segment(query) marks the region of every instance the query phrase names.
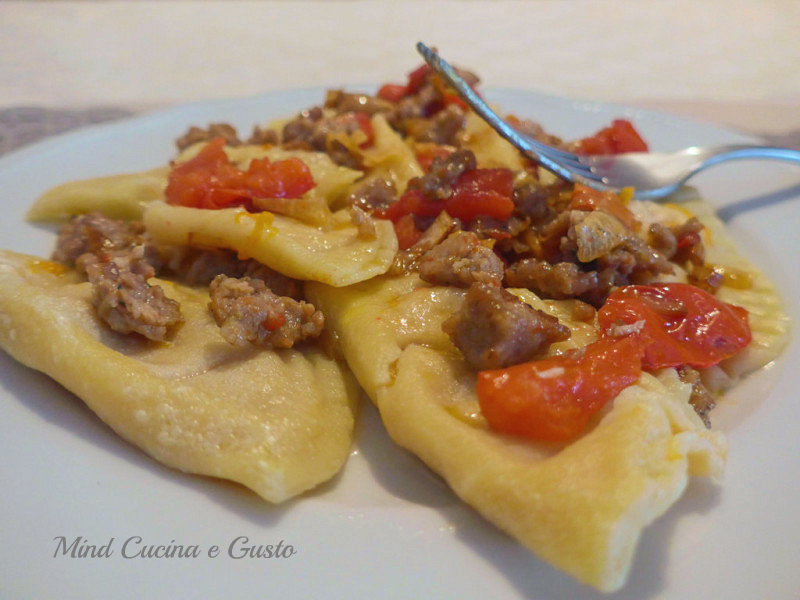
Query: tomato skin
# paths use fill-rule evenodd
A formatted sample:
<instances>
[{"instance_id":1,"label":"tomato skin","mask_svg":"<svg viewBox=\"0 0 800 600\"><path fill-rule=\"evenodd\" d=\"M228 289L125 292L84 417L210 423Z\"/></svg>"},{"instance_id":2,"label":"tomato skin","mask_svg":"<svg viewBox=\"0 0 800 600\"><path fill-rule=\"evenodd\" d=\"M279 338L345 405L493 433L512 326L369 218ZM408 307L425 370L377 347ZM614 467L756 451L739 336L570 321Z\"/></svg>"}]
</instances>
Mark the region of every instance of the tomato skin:
<instances>
[{"instance_id":1,"label":"tomato skin","mask_svg":"<svg viewBox=\"0 0 800 600\"><path fill-rule=\"evenodd\" d=\"M406 214L398 219L393 223L400 250L405 250L411 247L420 239L422 232L417 228L412 214Z\"/></svg>"},{"instance_id":2,"label":"tomato skin","mask_svg":"<svg viewBox=\"0 0 800 600\"><path fill-rule=\"evenodd\" d=\"M391 102L397 102L408 94L408 90L406 85L386 83L380 87L377 93L378 97Z\"/></svg>"},{"instance_id":3,"label":"tomato skin","mask_svg":"<svg viewBox=\"0 0 800 600\"><path fill-rule=\"evenodd\" d=\"M407 190L400 199L385 210L381 216L395 221L408 214L420 216L436 216L444 210L453 217L468 222L481 214L501 220L509 219L514 209L514 204L511 198L513 193L513 172L508 169L498 168L494 169L476 169L464 172L454 184L452 193L448 198L431 200L416 189Z\"/></svg>"},{"instance_id":4,"label":"tomato skin","mask_svg":"<svg viewBox=\"0 0 800 600\"><path fill-rule=\"evenodd\" d=\"M492 430L539 441L556 442L567 441L574 438L584 431L591 418L621 391L638 380L641 374L641 347L635 335L617 338L603 338L573 353L521 364L503 369L483 371L478 374L477 391L480 407Z\"/></svg>"},{"instance_id":5,"label":"tomato skin","mask_svg":"<svg viewBox=\"0 0 800 600\"><path fill-rule=\"evenodd\" d=\"M416 159L423 171L427 173L430 169L433 162L436 158L445 158L456 151L456 147L431 143L416 144L415 155Z\"/></svg>"},{"instance_id":6,"label":"tomato skin","mask_svg":"<svg viewBox=\"0 0 800 600\"><path fill-rule=\"evenodd\" d=\"M586 155L601 155L616 154L628 152L648 152L648 146L636 130L630 120L618 119L612 122L611 126L601 130L592 136L583 139L578 142L578 153Z\"/></svg>"},{"instance_id":7,"label":"tomato skin","mask_svg":"<svg viewBox=\"0 0 800 600\"><path fill-rule=\"evenodd\" d=\"M642 321L643 326L639 334L644 344L643 368L649 370L686 365L696 368L709 367L736 354L750 343L752 336L748 323L748 312L743 308L725 303L698 287L680 283L625 286L610 294L605 304L598 312L598 323L605 332L616 324L632 324Z\"/></svg>"},{"instance_id":8,"label":"tomato skin","mask_svg":"<svg viewBox=\"0 0 800 600\"><path fill-rule=\"evenodd\" d=\"M294 158L272 162L265 158L252 160L247 171L243 171L230 162L224 151L225 139L215 137L195 157L171 170L165 192L167 203L182 206L209 209L218 209L241 205L250 208L250 201L254 198L298 198L315 185L311 172L301 160Z\"/></svg>"},{"instance_id":9,"label":"tomato skin","mask_svg":"<svg viewBox=\"0 0 800 600\"><path fill-rule=\"evenodd\" d=\"M615 217L629 229L634 231L638 225L638 221L616 193L609 191L602 191L591 188L582 184L577 183L574 187L572 199L570 203L570 208L576 210L601 210Z\"/></svg>"}]
</instances>

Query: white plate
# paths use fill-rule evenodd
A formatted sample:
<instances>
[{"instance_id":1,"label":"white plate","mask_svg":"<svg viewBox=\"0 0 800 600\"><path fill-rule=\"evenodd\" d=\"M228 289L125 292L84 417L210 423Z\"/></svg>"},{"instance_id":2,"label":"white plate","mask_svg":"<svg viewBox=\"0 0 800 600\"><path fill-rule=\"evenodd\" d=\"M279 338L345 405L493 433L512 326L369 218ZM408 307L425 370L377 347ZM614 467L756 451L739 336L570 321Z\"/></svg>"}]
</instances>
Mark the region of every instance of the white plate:
<instances>
[{"instance_id":1,"label":"white plate","mask_svg":"<svg viewBox=\"0 0 800 600\"><path fill-rule=\"evenodd\" d=\"M0 596L6 598L336 598L581 599L601 596L542 563L468 509L418 461L389 442L372 407L364 408L353 455L340 476L313 493L275 508L239 486L166 469L115 436L78 399L47 378L0 355L0 483ZM714 416L730 435L730 462L725 485L718 489L696 480L673 509L645 533L628 583L619 598L796 598L800 585L796 543L800 536L800 454L796 451L799 429L800 349L795 339L775 366L747 380ZM6 213L0 224L0 247L47 256L53 247L53 232L24 223L24 211L40 193L62 181L163 165L173 153L173 140L190 125L226 120L248 131L253 125L321 102L322 89L284 92L251 99L198 103L56 138L0 159L0 192ZM741 163L710 170L695 181L706 198L720 207L744 250L778 282L795 324L798 320L797 226L800 222L800 169L773 163ZM487 96L515 114L540 120L551 132L570 138L589 134L619 115L632 118L655 150L745 140L718 128L647 111L547 97L530 92L496 90ZM197 558L123 558L123 542L135 536L146 546L170 545L198 546ZM290 544L296 552L289 558L232 558L227 547L242 535L251 545ZM55 557L58 536L101 546L113 539L111 556L94 558ZM217 558L207 556L212 545L221 548Z\"/></svg>"}]
</instances>

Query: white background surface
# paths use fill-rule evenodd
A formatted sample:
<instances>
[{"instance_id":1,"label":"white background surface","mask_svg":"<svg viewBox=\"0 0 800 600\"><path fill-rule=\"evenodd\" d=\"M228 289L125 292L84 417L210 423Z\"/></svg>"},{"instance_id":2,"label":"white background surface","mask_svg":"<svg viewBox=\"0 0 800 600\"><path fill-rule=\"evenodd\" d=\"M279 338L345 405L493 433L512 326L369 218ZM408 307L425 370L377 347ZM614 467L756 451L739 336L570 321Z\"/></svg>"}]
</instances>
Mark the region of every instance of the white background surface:
<instances>
[{"instance_id":1,"label":"white background surface","mask_svg":"<svg viewBox=\"0 0 800 600\"><path fill-rule=\"evenodd\" d=\"M479 72L488 86L532 89L569 97L608 100L653 106L732 124L754 133L785 133L800 129L800 3L795 0L598 0L324 1L202 2L186 0L153 2L0 2L0 106L31 104L54 106L100 104L147 106L201 99L245 96L288 87L333 86L363 82L398 81L419 62L413 44L420 40L439 48L446 59Z\"/></svg>"}]
</instances>

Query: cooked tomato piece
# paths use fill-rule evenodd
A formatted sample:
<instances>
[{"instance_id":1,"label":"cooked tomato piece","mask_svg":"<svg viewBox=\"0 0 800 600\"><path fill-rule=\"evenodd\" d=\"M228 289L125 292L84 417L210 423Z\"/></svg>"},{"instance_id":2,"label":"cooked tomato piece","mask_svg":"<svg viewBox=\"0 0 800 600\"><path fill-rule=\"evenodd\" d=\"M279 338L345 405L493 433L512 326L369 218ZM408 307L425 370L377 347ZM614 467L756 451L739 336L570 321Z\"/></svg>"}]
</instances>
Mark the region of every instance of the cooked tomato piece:
<instances>
[{"instance_id":1,"label":"cooked tomato piece","mask_svg":"<svg viewBox=\"0 0 800 600\"><path fill-rule=\"evenodd\" d=\"M604 338L572 353L546 359L524 363L503 369L483 371L478 374L477 391L481 411L494 431L521 436L534 440L555 442L570 440L584 431L591 418L621 391L638 380L641 373L641 348L636 335L616 338Z\"/></svg>"},{"instance_id":2,"label":"cooked tomato piece","mask_svg":"<svg viewBox=\"0 0 800 600\"><path fill-rule=\"evenodd\" d=\"M408 94L408 90L406 85L386 83L380 87L377 93L378 97L391 102L397 102Z\"/></svg>"},{"instance_id":3,"label":"cooked tomato piece","mask_svg":"<svg viewBox=\"0 0 800 600\"><path fill-rule=\"evenodd\" d=\"M725 303L698 287L681 283L667 283L663 284L625 286L610 294L605 304L598 313L598 321L604 332L617 325L630 325L641 323L640 336L644 345L643 368L650 370L685 365L697 368L709 367L736 354L748 345L752 338L748 322L748 312L743 308Z\"/></svg>"},{"instance_id":4,"label":"cooked tomato piece","mask_svg":"<svg viewBox=\"0 0 800 600\"><path fill-rule=\"evenodd\" d=\"M648 152L648 146L629 120L619 119L613 121L611 126L598 131L595 135L583 139L578 142L578 152L582 154L591 155L616 154L628 152Z\"/></svg>"},{"instance_id":5,"label":"cooked tomato piece","mask_svg":"<svg viewBox=\"0 0 800 600\"><path fill-rule=\"evenodd\" d=\"M457 150L454 146L442 145L434 143L418 143L415 148L415 156L419 164L423 171L428 172L435 158L445 158Z\"/></svg>"},{"instance_id":6,"label":"cooked tomato piece","mask_svg":"<svg viewBox=\"0 0 800 600\"><path fill-rule=\"evenodd\" d=\"M488 216L501 220L509 219L513 211L514 204L511 198L513 193L513 172L508 169L498 168L494 169L476 169L463 172L455 183L451 194L448 198L432 200L428 198L418 190L414 189L407 190L398 201L387 208L381 216L395 221L405 215L411 214L419 216L436 216L444 210L453 217L468 222L480 215Z\"/></svg>"},{"instance_id":7,"label":"cooked tomato piece","mask_svg":"<svg viewBox=\"0 0 800 600\"><path fill-rule=\"evenodd\" d=\"M415 244L420 238L422 233L416 226L413 214L407 214L394 221L394 227L398 243L399 250L404 250L409 248Z\"/></svg>"},{"instance_id":8,"label":"cooked tomato piece","mask_svg":"<svg viewBox=\"0 0 800 600\"><path fill-rule=\"evenodd\" d=\"M272 162L265 158L252 160L247 170L243 171L230 162L224 151L225 140L217 137L208 143L196 157L172 169L165 192L167 203L184 206L209 209L219 209L234 206L245 206L251 208L250 201L254 198L298 198L316 185L306 164L294 157Z\"/></svg>"},{"instance_id":9,"label":"cooked tomato piece","mask_svg":"<svg viewBox=\"0 0 800 600\"><path fill-rule=\"evenodd\" d=\"M638 222L631 212L616 193L609 191L600 191L581 184L575 184L572 199L570 203L570 208L576 210L601 210L615 217L623 223L628 229L634 230Z\"/></svg>"}]
</instances>

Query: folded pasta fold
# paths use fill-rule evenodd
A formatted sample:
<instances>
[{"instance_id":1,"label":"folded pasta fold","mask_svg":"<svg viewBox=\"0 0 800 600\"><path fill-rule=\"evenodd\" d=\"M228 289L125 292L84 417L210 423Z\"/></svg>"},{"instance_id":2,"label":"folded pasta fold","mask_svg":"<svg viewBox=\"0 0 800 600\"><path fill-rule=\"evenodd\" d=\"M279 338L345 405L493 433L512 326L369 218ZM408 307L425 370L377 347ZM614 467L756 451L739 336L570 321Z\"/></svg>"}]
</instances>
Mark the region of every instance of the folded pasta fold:
<instances>
[{"instance_id":1,"label":"folded pasta fold","mask_svg":"<svg viewBox=\"0 0 800 600\"><path fill-rule=\"evenodd\" d=\"M234 347L224 341L207 308L208 296L203 291L164 281L158 282L168 296L180 302L186 322L169 345L112 332L94 315L90 302L91 286L58 264L3 250L0 257L0 346L18 361L50 376L79 397L118 434L164 464L188 472L233 480L250 488L266 500L279 503L333 477L347 458L352 438L358 389L347 368L315 347L281 350Z\"/></svg>"}]
</instances>

